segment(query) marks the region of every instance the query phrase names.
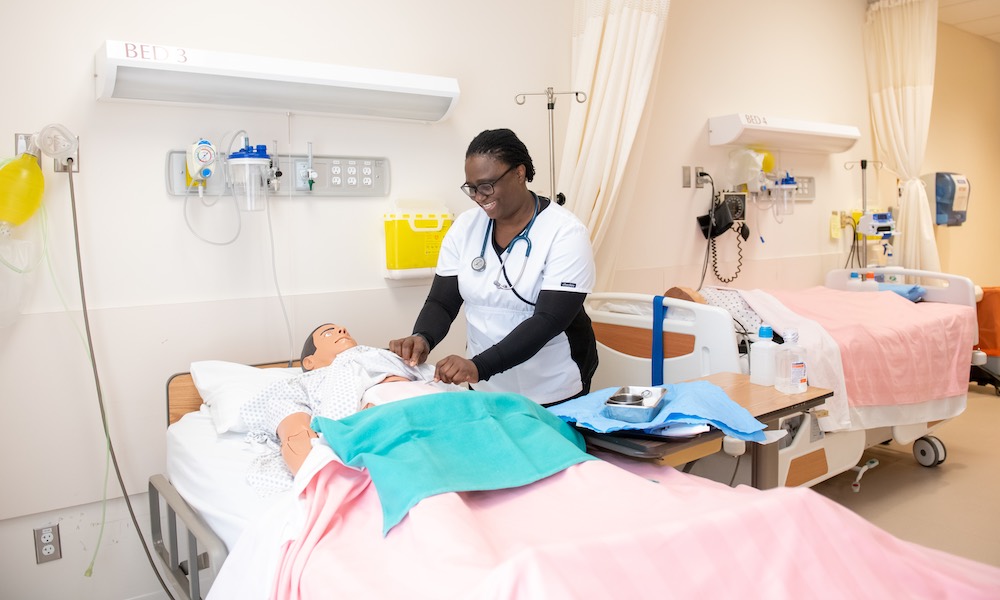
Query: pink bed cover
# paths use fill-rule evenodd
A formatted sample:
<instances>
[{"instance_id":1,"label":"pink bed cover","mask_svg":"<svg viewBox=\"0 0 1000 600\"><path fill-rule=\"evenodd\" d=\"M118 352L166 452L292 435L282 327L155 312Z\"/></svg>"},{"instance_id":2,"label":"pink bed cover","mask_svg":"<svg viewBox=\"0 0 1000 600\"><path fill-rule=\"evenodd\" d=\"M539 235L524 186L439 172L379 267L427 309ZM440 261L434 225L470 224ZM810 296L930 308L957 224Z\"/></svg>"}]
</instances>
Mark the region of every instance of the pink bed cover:
<instances>
[{"instance_id":1,"label":"pink bed cover","mask_svg":"<svg viewBox=\"0 0 1000 600\"><path fill-rule=\"evenodd\" d=\"M977 323L975 310L967 306L931 302L913 303L892 292L857 293L817 287L803 290L769 292L796 315L818 322L831 336L840 348L847 394L851 406L900 405L962 395L968 392L971 352L976 334Z\"/></svg>"},{"instance_id":2,"label":"pink bed cover","mask_svg":"<svg viewBox=\"0 0 1000 600\"><path fill-rule=\"evenodd\" d=\"M423 500L383 539L379 500L367 473L349 468L334 460L317 469L298 500L306 515L299 534L284 545L270 597L281 599L350 598L696 598L732 596L778 598L1000 598L1000 569L899 540L809 489L783 488L766 491L726 486L675 471L628 462L650 478L640 477L605 461L588 461L528 486L503 491L441 494ZM245 569L237 577L252 577Z\"/></svg>"}]
</instances>

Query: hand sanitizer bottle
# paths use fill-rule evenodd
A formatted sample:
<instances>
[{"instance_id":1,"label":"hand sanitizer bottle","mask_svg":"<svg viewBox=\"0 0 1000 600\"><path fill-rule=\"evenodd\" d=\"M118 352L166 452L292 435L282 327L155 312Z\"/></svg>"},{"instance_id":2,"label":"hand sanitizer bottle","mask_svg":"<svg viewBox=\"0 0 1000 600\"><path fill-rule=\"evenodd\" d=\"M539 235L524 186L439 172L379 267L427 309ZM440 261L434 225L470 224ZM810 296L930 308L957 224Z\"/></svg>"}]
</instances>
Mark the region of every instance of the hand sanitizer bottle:
<instances>
[{"instance_id":1,"label":"hand sanitizer bottle","mask_svg":"<svg viewBox=\"0 0 1000 600\"><path fill-rule=\"evenodd\" d=\"M772 386L775 382L775 357L778 346L773 340L773 329L769 326L764 325L759 328L758 339L750 345L750 382L757 385Z\"/></svg>"},{"instance_id":2,"label":"hand sanitizer bottle","mask_svg":"<svg viewBox=\"0 0 1000 600\"><path fill-rule=\"evenodd\" d=\"M805 350L798 345L798 335L797 330L791 329L785 332L784 343L777 349L775 364L775 388L779 391L786 394L794 394L806 392L807 387L806 358Z\"/></svg>"}]
</instances>

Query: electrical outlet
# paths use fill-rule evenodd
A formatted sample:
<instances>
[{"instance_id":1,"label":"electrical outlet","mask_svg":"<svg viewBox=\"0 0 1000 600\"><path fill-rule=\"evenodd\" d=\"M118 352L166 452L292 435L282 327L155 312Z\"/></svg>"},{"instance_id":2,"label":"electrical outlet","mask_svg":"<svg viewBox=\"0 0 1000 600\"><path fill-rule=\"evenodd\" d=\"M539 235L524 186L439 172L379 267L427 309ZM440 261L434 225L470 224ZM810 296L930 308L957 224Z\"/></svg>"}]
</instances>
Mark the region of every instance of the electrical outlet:
<instances>
[{"instance_id":1,"label":"electrical outlet","mask_svg":"<svg viewBox=\"0 0 1000 600\"><path fill-rule=\"evenodd\" d=\"M34 529L34 534L36 561L37 564L56 560L61 558L61 544L58 524L55 525Z\"/></svg>"},{"instance_id":2,"label":"electrical outlet","mask_svg":"<svg viewBox=\"0 0 1000 600\"><path fill-rule=\"evenodd\" d=\"M816 200L815 178L810 176L795 177L797 186L795 192L794 199L799 201Z\"/></svg>"},{"instance_id":3,"label":"electrical outlet","mask_svg":"<svg viewBox=\"0 0 1000 600\"><path fill-rule=\"evenodd\" d=\"M704 181L700 174L704 170L699 166L695 166L695 188L704 188Z\"/></svg>"}]
</instances>

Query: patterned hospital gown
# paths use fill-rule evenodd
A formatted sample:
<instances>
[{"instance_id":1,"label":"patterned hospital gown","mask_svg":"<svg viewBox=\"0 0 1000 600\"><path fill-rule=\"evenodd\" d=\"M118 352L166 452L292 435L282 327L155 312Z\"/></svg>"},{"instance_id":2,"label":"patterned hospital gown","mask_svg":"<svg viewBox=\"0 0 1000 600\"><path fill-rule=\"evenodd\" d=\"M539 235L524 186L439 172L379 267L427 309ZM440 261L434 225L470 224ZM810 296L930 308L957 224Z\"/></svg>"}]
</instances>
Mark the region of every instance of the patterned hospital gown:
<instances>
[{"instance_id":1,"label":"patterned hospital gown","mask_svg":"<svg viewBox=\"0 0 1000 600\"><path fill-rule=\"evenodd\" d=\"M276 434L277 425L289 415L298 412L334 419L344 418L358 411L364 391L393 375L402 376L413 381L429 382L433 380L434 366L426 364L411 367L397 355L387 350L363 346L358 346L341 352L330 365L269 385L241 408L241 415L248 428L247 441L265 444L267 448L254 460L246 480L259 494L264 495L290 488L292 476L280 453L280 443Z\"/></svg>"}]
</instances>

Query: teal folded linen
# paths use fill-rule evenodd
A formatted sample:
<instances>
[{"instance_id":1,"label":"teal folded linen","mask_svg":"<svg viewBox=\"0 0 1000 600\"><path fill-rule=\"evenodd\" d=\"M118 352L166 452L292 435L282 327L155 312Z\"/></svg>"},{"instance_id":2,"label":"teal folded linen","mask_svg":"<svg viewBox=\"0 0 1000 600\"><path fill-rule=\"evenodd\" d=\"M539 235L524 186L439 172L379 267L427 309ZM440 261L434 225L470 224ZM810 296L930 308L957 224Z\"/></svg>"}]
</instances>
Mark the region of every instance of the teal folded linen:
<instances>
[{"instance_id":1,"label":"teal folded linen","mask_svg":"<svg viewBox=\"0 0 1000 600\"><path fill-rule=\"evenodd\" d=\"M520 395L466 391L428 395L374 407L339 420L315 417L311 424L346 465L368 469L383 508L383 535L387 534L420 500L433 495L448 492L493 490L522 486L552 475L570 466L594 458L585 453L585 442L579 433L536 403Z\"/></svg>"},{"instance_id":2,"label":"teal folded linen","mask_svg":"<svg viewBox=\"0 0 1000 600\"><path fill-rule=\"evenodd\" d=\"M740 439L759 442L765 440L764 430L766 426L755 418L743 407L734 401L717 385L704 381L693 381L667 385L664 405L648 422L635 423L609 418L602 413L605 403L618 388L606 388L554 406L547 409L564 420L598 432L633 430L652 433L669 425L680 424L692 425L703 424L714 426L730 436Z\"/></svg>"}]
</instances>

